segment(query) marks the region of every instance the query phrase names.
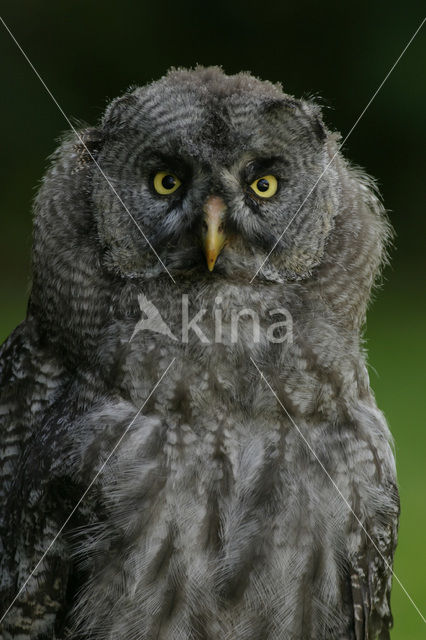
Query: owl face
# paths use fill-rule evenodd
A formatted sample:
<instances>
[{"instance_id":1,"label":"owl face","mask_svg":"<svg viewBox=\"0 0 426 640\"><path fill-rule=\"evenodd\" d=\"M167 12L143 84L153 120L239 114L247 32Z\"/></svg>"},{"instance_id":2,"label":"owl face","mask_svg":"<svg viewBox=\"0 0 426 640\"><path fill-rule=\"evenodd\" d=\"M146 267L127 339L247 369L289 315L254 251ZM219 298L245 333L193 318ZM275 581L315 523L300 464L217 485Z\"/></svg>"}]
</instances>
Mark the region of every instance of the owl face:
<instances>
[{"instance_id":1,"label":"owl face","mask_svg":"<svg viewBox=\"0 0 426 640\"><path fill-rule=\"evenodd\" d=\"M103 119L98 162L122 201L117 198L100 174L93 174L93 200L98 212L100 236L105 248L104 257L106 267L127 276L157 275L164 271L144 235L172 274L191 274L195 277L221 277L250 279L274 247L262 277L275 273L283 277L303 276L320 261L332 222L338 190L331 175L325 176L309 195L328 163L327 136L316 107L285 95L280 88L246 74L227 76L217 69L198 69L194 71L173 71L160 80L117 99L109 106Z\"/></svg>"}]
</instances>

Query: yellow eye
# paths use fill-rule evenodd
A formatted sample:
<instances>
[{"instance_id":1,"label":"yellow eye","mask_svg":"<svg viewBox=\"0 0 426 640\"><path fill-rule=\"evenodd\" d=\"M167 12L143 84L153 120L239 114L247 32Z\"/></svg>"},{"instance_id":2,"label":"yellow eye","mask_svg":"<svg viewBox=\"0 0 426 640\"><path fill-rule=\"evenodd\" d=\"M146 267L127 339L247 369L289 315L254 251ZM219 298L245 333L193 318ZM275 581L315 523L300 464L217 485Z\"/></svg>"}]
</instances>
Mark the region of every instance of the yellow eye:
<instances>
[{"instance_id":1,"label":"yellow eye","mask_svg":"<svg viewBox=\"0 0 426 640\"><path fill-rule=\"evenodd\" d=\"M177 176L171 173L162 171L157 173L154 178L153 184L156 192L162 195L168 195L176 191L181 184L181 181L177 177Z\"/></svg>"},{"instance_id":2,"label":"yellow eye","mask_svg":"<svg viewBox=\"0 0 426 640\"><path fill-rule=\"evenodd\" d=\"M250 185L255 194L263 198L269 198L273 196L276 192L278 187L278 183L276 178L272 175L268 175L257 179Z\"/></svg>"}]
</instances>

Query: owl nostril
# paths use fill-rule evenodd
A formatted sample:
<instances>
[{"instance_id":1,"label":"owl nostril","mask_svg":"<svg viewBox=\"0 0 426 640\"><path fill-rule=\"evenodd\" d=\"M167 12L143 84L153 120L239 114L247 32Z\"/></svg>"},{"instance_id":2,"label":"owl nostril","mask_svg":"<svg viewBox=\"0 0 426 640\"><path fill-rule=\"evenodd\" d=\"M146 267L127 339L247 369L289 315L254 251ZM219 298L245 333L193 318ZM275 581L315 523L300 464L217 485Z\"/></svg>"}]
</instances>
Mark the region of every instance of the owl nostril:
<instances>
[{"instance_id":1,"label":"owl nostril","mask_svg":"<svg viewBox=\"0 0 426 640\"><path fill-rule=\"evenodd\" d=\"M206 221L204 220L202 224L203 230L206 231L208 230L208 226Z\"/></svg>"},{"instance_id":2,"label":"owl nostril","mask_svg":"<svg viewBox=\"0 0 426 640\"><path fill-rule=\"evenodd\" d=\"M220 224L218 228L219 233L220 232L223 232L224 228L223 230L223 224Z\"/></svg>"}]
</instances>

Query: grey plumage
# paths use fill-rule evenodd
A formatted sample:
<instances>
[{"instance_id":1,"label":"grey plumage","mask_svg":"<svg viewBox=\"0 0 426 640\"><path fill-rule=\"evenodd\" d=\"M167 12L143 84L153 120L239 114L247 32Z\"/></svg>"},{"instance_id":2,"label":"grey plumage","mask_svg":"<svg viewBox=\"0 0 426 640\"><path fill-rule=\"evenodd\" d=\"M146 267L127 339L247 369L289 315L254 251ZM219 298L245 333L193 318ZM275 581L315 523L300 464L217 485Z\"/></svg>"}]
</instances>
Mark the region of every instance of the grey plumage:
<instances>
[{"instance_id":1,"label":"grey plumage","mask_svg":"<svg viewBox=\"0 0 426 640\"><path fill-rule=\"evenodd\" d=\"M128 425L130 429L79 508L5 618L2 632L5 640L59 637L140 640L380 639L389 638L391 570L399 509L390 433L370 391L362 343L362 329L370 293L382 263L390 231L382 205L369 178L338 155L304 203L306 197L338 149L338 137L326 129L317 105L285 95L279 87L244 74L226 76L218 68L178 70L145 87L133 89L110 104L99 126L80 130L87 149L71 134L55 154L36 201L33 250L33 282L27 317L3 345L1 356L1 603L5 610ZM190 331L188 343L153 332L132 333L140 317L138 295L142 293L155 305L175 336L180 336L181 295L188 295L191 312L207 309L199 325L207 336L213 337L215 312L220 306L224 328L230 328L232 310L253 309L260 317L260 342L253 341L250 318L241 318L238 341L204 344ZM210 274L199 246L204 204L211 193L227 204L224 222L228 240ZM293 320L293 340L274 344L265 337L271 308L287 308ZM161 170L175 173L183 184L171 196L159 196L152 188L152 175ZM254 179L270 174L278 177L278 191L269 199L256 198L249 186ZM93 162L88 148L174 278L173 282ZM292 421L266 385L250 359L259 365ZM264 260L299 207L298 213L263 267ZM150 397L155 384L175 357L175 363ZM317 455L323 469L293 424L292 419Z\"/></svg>"}]
</instances>

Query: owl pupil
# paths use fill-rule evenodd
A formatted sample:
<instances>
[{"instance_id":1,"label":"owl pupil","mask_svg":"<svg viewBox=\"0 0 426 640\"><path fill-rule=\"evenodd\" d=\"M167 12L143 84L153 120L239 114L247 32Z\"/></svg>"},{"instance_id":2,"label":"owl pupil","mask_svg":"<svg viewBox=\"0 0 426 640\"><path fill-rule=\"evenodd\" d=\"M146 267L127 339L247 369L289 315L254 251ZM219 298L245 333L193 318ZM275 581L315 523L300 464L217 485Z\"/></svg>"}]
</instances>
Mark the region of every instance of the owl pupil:
<instances>
[{"instance_id":1,"label":"owl pupil","mask_svg":"<svg viewBox=\"0 0 426 640\"><path fill-rule=\"evenodd\" d=\"M162 186L166 189L171 189L175 186L176 182L176 180L174 176L169 174L163 177L162 182Z\"/></svg>"},{"instance_id":2,"label":"owl pupil","mask_svg":"<svg viewBox=\"0 0 426 640\"><path fill-rule=\"evenodd\" d=\"M269 181L265 179L260 179L257 183L257 187L259 191L264 192L266 192L269 188Z\"/></svg>"}]
</instances>

